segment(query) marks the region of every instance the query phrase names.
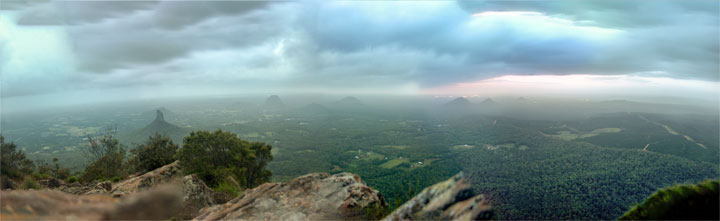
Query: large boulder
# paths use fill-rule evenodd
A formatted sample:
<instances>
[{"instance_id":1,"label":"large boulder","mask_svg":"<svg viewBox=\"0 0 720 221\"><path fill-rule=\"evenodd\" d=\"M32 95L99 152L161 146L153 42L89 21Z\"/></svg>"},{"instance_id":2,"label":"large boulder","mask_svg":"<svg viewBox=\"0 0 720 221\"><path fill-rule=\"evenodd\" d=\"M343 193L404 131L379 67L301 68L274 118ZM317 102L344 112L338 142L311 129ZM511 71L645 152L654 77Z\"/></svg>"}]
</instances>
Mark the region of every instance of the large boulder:
<instances>
[{"instance_id":1,"label":"large boulder","mask_svg":"<svg viewBox=\"0 0 720 221\"><path fill-rule=\"evenodd\" d=\"M398 220L467 220L488 219L492 218L493 212L491 207L483 195L474 195L469 183L465 181L462 172L445 181L426 188L414 197L399 207L389 215L384 218L385 221Z\"/></svg>"},{"instance_id":2,"label":"large boulder","mask_svg":"<svg viewBox=\"0 0 720 221\"><path fill-rule=\"evenodd\" d=\"M182 199L181 190L176 186L161 186L152 190L137 194L121 199L115 199L107 195L74 195L54 190L2 191L0 195L0 220L107 220L111 219L118 220L154 220L167 219L176 214L181 205Z\"/></svg>"},{"instance_id":3,"label":"large boulder","mask_svg":"<svg viewBox=\"0 0 720 221\"><path fill-rule=\"evenodd\" d=\"M135 177L130 178L113 185L110 194L114 197L121 197L146 190L156 186L168 183L177 183L181 184L183 198L180 212L174 216L174 218L187 220L197 216L200 209L219 203L214 197L216 195L213 190L208 187L203 181L193 174L184 176L178 161L172 163Z\"/></svg>"},{"instance_id":4,"label":"large boulder","mask_svg":"<svg viewBox=\"0 0 720 221\"><path fill-rule=\"evenodd\" d=\"M224 204L203 209L195 219L202 220L234 219L247 220L324 220L357 219L363 218L366 214L365 209L376 207L384 207L386 204L381 194L364 183L357 174L343 173L332 175L325 173L315 173L302 176L285 183L266 183L244 192L243 195Z\"/></svg>"},{"instance_id":5,"label":"large boulder","mask_svg":"<svg viewBox=\"0 0 720 221\"><path fill-rule=\"evenodd\" d=\"M156 169L141 175L122 181L113 185L110 191L111 194L116 196L129 194L133 193L161 184L167 183L171 181L179 178L183 176L183 174L178 161L172 163Z\"/></svg>"},{"instance_id":6,"label":"large boulder","mask_svg":"<svg viewBox=\"0 0 720 221\"><path fill-rule=\"evenodd\" d=\"M211 189L201 180L194 174L191 175L188 175L182 178L182 187L183 201L182 208L179 214L176 215L175 218L184 220L188 220L198 215L201 209L211 206L220 202L214 198L215 192Z\"/></svg>"}]
</instances>

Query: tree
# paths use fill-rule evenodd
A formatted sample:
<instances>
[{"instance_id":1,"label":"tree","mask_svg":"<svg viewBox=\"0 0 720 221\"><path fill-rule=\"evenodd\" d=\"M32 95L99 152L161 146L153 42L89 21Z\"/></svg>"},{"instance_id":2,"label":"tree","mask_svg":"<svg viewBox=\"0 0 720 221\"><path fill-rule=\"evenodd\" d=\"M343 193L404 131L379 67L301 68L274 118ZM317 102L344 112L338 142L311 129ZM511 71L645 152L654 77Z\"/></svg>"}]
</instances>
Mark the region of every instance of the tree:
<instances>
[{"instance_id":1,"label":"tree","mask_svg":"<svg viewBox=\"0 0 720 221\"><path fill-rule=\"evenodd\" d=\"M116 130L112 129L108 129L99 139L91 136L87 136L88 142L88 146L86 150L87 155L92 161L92 163L86 167L81 177L81 181L86 182L94 180L115 178L124 176L125 172L122 167L123 160L126 154L124 146L115 138Z\"/></svg>"},{"instance_id":2,"label":"tree","mask_svg":"<svg viewBox=\"0 0 720 221\"><path fill-rule=\"evenodd\" d=\"M183 169L186 173L195 173L209 185L215 187L228 180L236 180L240 186L248 188L253 187L269 179L271 173L264 168L272 158L271 153L271 146L260 143L251 143L245 140L238 138L236 134L219 130L214 132L200 131L192 132L190 135L184 138L183 147L177 152L176 157L180 162Z\"/></svg>"},{"instance_id":3,"label":"tree","mask_svg":"<svg viewBox=\"0 0 720 221\"><path fill-rule=\"evenodd\" d=\"M173 142L169 137L158 133L153 136L150 136L148 140L131 151L131 157L128 161L131 165L134 172L147 172L171 163L175 160L174 156L179 146Z\"/></svg>"},{"instance_id":4,"label":"tree","mask_svg":"<svg viewBox=\"0 0 720 221\"><path fill-rule=\"evenodd\" d=\"M23 151L21 150L17 150L17 146L13 142L7 143L4 142L4 137L0 134L0 156L1 154L0 163L1 165L0 170L2 175L12 179L20 178L27 174L32 174L34 165L31 160L27 159Z\"/></svg>"},{"instance_id":5,"label":"tree","mask_svg":"<svg viewBox=\"0 0 720 221\"><path fill-rule=\"evenodd\" d=\"M266 169L265 168L269 162L273 159L271 152L272 148L271 146L264 143L254 142L250 144L251 149L253 152L250 158L251 162L248 166L248 170L246 176L246 182L248 187L254 187L265 182L269 181L269 179L272 175L272 172Z\"/></svg>"}]
</instances>

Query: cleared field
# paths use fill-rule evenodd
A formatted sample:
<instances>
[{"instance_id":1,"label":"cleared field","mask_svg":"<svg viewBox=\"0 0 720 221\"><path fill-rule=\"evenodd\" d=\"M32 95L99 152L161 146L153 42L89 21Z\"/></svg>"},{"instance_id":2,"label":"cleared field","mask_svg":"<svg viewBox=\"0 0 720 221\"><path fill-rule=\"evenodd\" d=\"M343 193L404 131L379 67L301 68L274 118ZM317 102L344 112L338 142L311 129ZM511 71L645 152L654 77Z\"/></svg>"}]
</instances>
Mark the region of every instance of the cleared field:
<instances>
[{"instance_id":1,"label":"cleared field","mask_svg":"<svg viewBox=\"0 0 720 221\"><path fill-rule=\"evenodd\" d=\"M596 129L591 132L587 133L574 133L570 131L560 131L556 134L550 136L565 140L570 140L586 138L596 136L599 134L606 133L616 133L622 131L622 129L620 128L598 128L600 129Z\"/></svg>"},{"instance_id":2,"label":"cleared field","mask_svg":"<svg viewBox=\"0 0 720 221\"><path fill-rule=\"evenodd\" d=\"M391 160L390 160L380 165L380 167L389 169L392 168L393 168L403 163L409 163L409 160L406 158L396 158Z\"/></svg>"},{"instance_id":3,"label":"cleared field","mask_svg":"<svg viewBox=\"0 0 720 221\"><path fill-rule=\"evenodd\" d=\"M407 145L384 145L386 146L382 146L380 147L386 148L390 148L402 150L407 149L410 147Z\"/></svg>"},{"instance_id":4,"label":"cleared field","mask_svg":"<svg viewBox=\"0 0 720 221\"><path fill-rule=\"evenodd\" d=\"M467 149L471 149L475 147L476 146L465 144L461 145L458 145L452 146L452 149L457 150Z\"/></svg>"},{"instance_id":5,"label":"cleared field","mask_svg":"<svg viewBox=\"0 0 720 221\"><path fill-rule=\"evenodd\" d=\"M347 152L353 154L358 157L357 158L357 159L370 160L382 160L386 157L383 155L375 152L365 151L349 151Z\"/></svg>"}]
</instances>

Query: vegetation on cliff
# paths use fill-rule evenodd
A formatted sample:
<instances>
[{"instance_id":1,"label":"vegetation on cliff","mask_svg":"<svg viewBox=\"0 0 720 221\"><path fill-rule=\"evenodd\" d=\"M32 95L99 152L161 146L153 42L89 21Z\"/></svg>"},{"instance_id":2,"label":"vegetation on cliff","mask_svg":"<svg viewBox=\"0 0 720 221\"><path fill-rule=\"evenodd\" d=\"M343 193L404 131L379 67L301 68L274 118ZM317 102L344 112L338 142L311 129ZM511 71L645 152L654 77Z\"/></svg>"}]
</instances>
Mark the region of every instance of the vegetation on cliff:
<instances>
[{"instance_id":1,"label":"vegetation on cliff","mask_svg":"<svg viewBox=\"0 0 720 221\"><path fill-rule=\"evenodd\" d=\"M720 182L716 180L709 180L693 185L678 185L659 190L649 197L643 202L634 207L618 219L623 220L720 220Z\"/></svg>"}]
</instances>

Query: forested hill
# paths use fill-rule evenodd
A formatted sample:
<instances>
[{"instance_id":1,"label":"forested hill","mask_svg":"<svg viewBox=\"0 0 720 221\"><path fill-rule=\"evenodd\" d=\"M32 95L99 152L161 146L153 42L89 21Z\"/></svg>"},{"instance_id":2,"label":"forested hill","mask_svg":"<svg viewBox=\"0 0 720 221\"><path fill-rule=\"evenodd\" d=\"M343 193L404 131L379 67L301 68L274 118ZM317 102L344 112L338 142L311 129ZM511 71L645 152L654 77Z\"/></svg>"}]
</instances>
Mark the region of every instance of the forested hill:
<instances>
[{"instance_id":1,"label":"forested hill","mask_svg":"<svg viewBox=\"0 0 720 221\"><path fill-rule=\"evenodd\" d=\"M694 183L710 177L718 178L718 165L685 159L669 155L638 150L608 148L581 142L575 142L543 136L533 136L532 133L520 132L518 128L511 126L498 126L486 132L509 135L497 145L486 148L474 148L457 155L457 162L469 176L475 191L489 194L492 202L496 205L499 219L615 219L658 189L680 183Z\"/></svg>"}]
</instances>

